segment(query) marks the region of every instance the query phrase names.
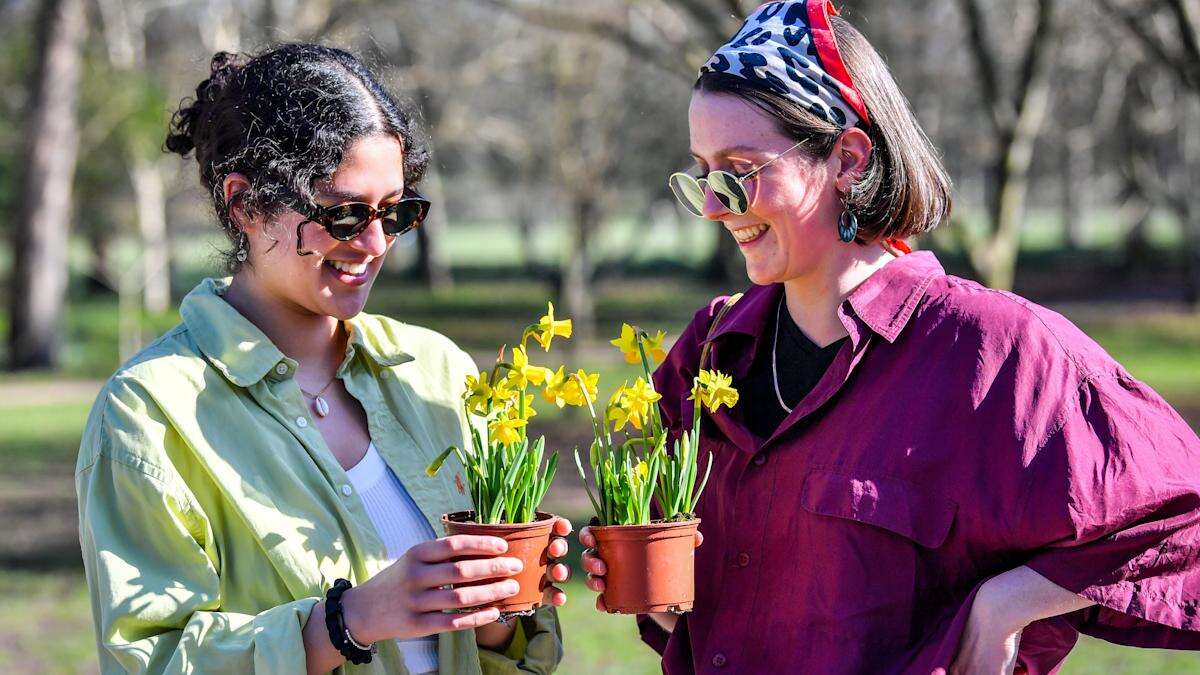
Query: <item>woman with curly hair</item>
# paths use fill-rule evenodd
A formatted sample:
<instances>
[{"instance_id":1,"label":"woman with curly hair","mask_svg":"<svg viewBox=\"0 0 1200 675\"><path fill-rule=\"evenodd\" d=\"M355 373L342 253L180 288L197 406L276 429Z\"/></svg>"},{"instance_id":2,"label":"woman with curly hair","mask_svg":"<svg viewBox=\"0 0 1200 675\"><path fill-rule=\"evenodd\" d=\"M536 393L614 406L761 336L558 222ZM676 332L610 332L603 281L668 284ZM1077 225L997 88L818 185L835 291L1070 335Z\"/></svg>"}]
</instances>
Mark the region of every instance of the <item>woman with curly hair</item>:
<instances>
[{"instance_id":1,"label":"woman with curly hair","mask_svg":"<svg viewBox=\"0 0 1200 675\"><path fill-rule=\"evenodd\" d=\"M449 340L429 330L361 312L394 239L419 225L431 206L416 190L429 157L411 118L357 59L342 50L292 43L249 57L218 53L193 102L180 107L165 146L172 152L194 156L231 248L226 255L231 278L203 280L181 303L182 322L128 361L106 382L89 417L76 473L81 539L103 672L319 673L336 669L350 672L475 673L552 672L563 647L555 611L566 595L549 585L546 608L512 623L499 623L496 609L471 609L517 592L511 574L520 567L498 537L435 536L440 513L473 508L454 470L429 479L422 470L446 446L464 444L470 433L459 412L465 374L476 372L470 358ZM565 554L569 522L558 521L551 556ZM551 565L551 583L567 579L565 565Z\"/></svg>"}]
</instances>

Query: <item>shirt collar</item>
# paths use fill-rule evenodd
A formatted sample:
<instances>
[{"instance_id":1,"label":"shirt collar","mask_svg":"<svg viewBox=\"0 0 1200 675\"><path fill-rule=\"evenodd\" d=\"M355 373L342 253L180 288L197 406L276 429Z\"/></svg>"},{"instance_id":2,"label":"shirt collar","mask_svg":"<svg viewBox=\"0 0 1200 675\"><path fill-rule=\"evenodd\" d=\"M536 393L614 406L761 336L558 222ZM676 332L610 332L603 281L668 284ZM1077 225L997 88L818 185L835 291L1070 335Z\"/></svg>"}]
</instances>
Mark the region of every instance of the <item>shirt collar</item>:
<instances>
[{"instance_id":1,"label":"shirt collar","mask_svg":"<svg viewBox=\"0 0 1200 675\"><path fill-rule=\"evenodd\" d=\"M851 292L843 304L870 329L890 342L894 341L906 325L933 279L946 273L932 252L922 251L901 256L891 261L870 276ZM777 308L783 289L782 283L763 286L752 286L726 314L709 339L716 340L727 334L740 334L749 336L757 343Z\"/></svg>"},{"instance_id":2,"label":"shirt collar","mask_svg":"<svg viewBox=\"0 0 1200 675\"><path fill-rule=\"evenodd\" d=\"M866 326L889 342L894 342L911 318L917 305L934 279L946 274L932 252L922 251L904 255L894 259L863 282L849 295L846 301L854 313Z\"/></svg>"},{"instance_id":3,"label":"shirt collar","mask_svg":"<svg viewBox=\"0 0 1200 675\"><path fill-rule=\"evenodd\" d=\"M227 277L222 279L206 278L183 299L180 310L182 321L207 359L230 381L239 387L248 387L258 382L282 362L288 363L294 370L295 362L280 351L260 329L242 315L222 297L232 281ZM414 357L399 349L391 334L377 317L361 314L346 322L351 336L346 349L346 358L338 372L343 373L357 352L361 352L384 368L411 361Z\"/></svg>"}]
</instances>

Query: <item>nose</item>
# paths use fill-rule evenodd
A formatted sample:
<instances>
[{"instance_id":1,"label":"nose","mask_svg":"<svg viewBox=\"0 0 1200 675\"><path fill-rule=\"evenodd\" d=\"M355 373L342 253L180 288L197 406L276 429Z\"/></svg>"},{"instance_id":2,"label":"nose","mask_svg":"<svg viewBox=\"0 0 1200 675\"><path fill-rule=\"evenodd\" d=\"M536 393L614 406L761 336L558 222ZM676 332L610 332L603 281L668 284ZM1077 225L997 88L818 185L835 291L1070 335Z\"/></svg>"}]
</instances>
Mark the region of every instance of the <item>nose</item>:
<instances>
[{"instance_id":1,"label":"nose","mask_svg":"<svg viewBox=\"0 0 1200 675\"><path fill-rule=\"evenodd\" d=\"M710 185L705 185L703 189L704 198L704 202L702 210L702 215L705 219L714 220L720 220L722 216L730 213L723 203L716 197Z\"/></svg>"},{"instance_id":2,"label":"nose","mask_svg":"<svg viewBox=\"0 0 1200 675\"><path fill-rule=\"evenodd\" d=\"M358 236L348 242L355 250L374 257L380 257L386 252L392 243L384 233L381 218L375 217Z\"/></svg>"}]
</instances>

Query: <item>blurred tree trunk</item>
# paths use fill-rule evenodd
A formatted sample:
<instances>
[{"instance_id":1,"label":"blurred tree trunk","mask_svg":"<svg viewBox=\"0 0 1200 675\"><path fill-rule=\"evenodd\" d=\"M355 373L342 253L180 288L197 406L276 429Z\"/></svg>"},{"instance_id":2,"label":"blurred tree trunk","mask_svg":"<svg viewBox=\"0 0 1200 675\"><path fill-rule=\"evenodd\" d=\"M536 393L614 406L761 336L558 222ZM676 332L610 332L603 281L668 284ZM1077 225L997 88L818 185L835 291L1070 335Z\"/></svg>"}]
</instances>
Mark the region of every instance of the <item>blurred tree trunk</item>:
<instances>
[{"instance_id":1,"label":"blurred tree trunk","mask_svg":"<svg viewBox=\"0 0 1200 675\"><path fill-rule=\"evenodd\" d=\"M969 259L977 275L990 287L1010 290L1013 283L1028 190L1028 179L1036 140L1048 111L1050 99L1049 54L1053 37L1055 0L1037 0L1035 26L1024 46L1017 71L1009 76L1013 83L1011 95L1002 82L1001 58L990 41L980 0L959 0L967 24L969 48L980 79L980 92L993 134L993 152L987 171L986 201L988 217L987 231L981 236L964 233Z\"/></svg>"},{"instance_id":2,"label":"blurred tree trunk","mask_svg":"<svg viewBox=\"0 0 1200 675\"><path fill-rule=\"evenodd\" d=\"M419 279L430 289L448 288L453 285L453 277L449 260L445 247L445 239L449 224L440 169L431 160L421 190L433 205L429 218L417 231L416 245L417 249L416 264ZM394 31L386 36L387 46L376 43L374 48L381 51L381 57L412 73L411 98L419 108L421 118L427 130L436 129L442 117L443 107L438 97L436 84L426 81L436 71L428 69L420 61L422 52L412 32Z\"/></svg>"},{"instance_id":3,"label":"blurred tree trunk","mask_svg":"<svg viewBox=\"0 0 1200 675\"><path fill-rule=\"evenodd\" d=\"M573 197L571 231L569 235L572 240L564 263L562 296L565 307L573 321L575 344L587 344L595 335L595 307L592 291L592 280L596 271L591 251L591 236L600 226L600 210L597 203L590 195L577 195Z\"/></svg>"},{"instance_id":4,"label":"blurred tree trunk","mask_svg":"<svg viewBox=\"0 0 1200 675\"><path fill-rule=\"evenodd\" d=\"M171 309L171 269L170 250L167 226L165 191L161 168L157 162L140 157L128 157L127 161L135 198L142 257L141 266L143 307L147 312L160 314Z\"/></svg>"},{"instance_id":5,"label":"blurred tree trunk","mask_svg":"<svg viewBox=\"0 0 1200 675\"><path fill-rule=\"evenodd\" d=\"M1154 152L1144 147L1136 148L1137 154L1145 159L1136 159L1132 179L1157 203L1167 206L1179 221L1185 249L1183 259L1185 300L1195 309L1200 309L1200 192L1200 138L1195 127L1200 121L1200 15L1193 0L1157 0L1137 4L1119 0L1099 0L1099 5L1106 14L1120 22L1157 66L1174 78L1180 89L1180 105L1176 105L1178 133L1168 144L1179 153L1180 164L1171 167L1166 175L1146 169Z\"/></svg>"},{"instance_id":6,"label":"blurred tree trunk","mask_svg":"<svg viewBox=\"0 0 1200 675\"><path fill-rule=\"evenodd\" d=\"M444 289L453 286L453 278L444 244L448 224L441 173L436 167L431 166L425 177L422 187L423 194L435 205L423 225L417 229L417 267L421 280L431 289Z\"/></svg>"},{"instance_id":7,"label":"blurred tree trunk","mask_svg":"<svg viewBox=\"0 0 1200 675\"><path fill-rule=\"evenodd\" d=\"M68 226L72 205L72 184L78 148L78 128L76 113L82 44L86 33L84 0L42 0L35 24L37 57L28 114L25 156L21 164L24 170L18 216L16 220L10 321L10 368L17 369L56 367L60 360L62 323L68 274Z\"/></svg>"},{"instance_id":8,"label":"blurred tree trunk","mask_svg":"<svg viewBox=\"0 0 1200 675\"><path fill-rule=\"evenodd\" d=\"M157 142L148 142L147 135L156 140L162 131L156 125L149 128L127 122L121 135L124 155L123 160L134 194L135 212L141 255L139 270L142 309L151 313L163 313L171 308L171 265L167 223L165 189ZM145 33L146 27L146 6L136 0L98 0L109 64L132 83L140 81L147 66ZM131 109L130 118L135 116L141 111ZM138 105L146 103L139 97Z\"/></svg>"}]
</instances>

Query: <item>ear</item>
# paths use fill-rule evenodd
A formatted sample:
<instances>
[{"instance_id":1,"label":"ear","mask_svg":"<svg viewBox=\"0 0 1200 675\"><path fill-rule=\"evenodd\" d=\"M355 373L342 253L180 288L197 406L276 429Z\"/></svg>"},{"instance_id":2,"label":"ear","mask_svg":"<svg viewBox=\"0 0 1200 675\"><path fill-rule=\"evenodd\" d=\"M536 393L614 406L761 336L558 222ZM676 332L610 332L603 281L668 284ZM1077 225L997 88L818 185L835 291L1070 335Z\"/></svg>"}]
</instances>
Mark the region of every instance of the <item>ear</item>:
<instances>
[{"instance_id":1,"label":"ear","mask_svg":"<svg viewBox=\"0 0 1200 675\"><path fill-rule=\"evenodd\" d=\"M223 197L233 223L245 231L253 229L255 225L238 196L250 188L250 181L245 175L238 173L231 173L226 176L222 185Z\"/></svg>"},{"instance_id":2,"label":"ear","mask_svg":"<svg viewBox=\"0 0 1200 675\"><path fill-rule=\"evenodd\" d=\"M837 187L840 193L847 193L856 179L866 170L873 150L873 144L869 136L860 128L854 127L844 132L835 145L832 155L837 161Z\"/></svg>"}]
</instances>

